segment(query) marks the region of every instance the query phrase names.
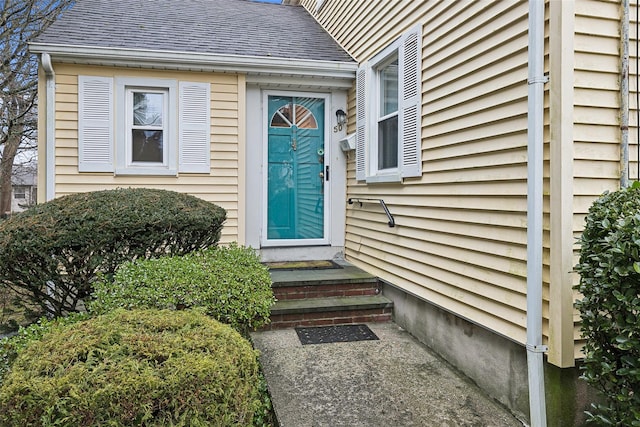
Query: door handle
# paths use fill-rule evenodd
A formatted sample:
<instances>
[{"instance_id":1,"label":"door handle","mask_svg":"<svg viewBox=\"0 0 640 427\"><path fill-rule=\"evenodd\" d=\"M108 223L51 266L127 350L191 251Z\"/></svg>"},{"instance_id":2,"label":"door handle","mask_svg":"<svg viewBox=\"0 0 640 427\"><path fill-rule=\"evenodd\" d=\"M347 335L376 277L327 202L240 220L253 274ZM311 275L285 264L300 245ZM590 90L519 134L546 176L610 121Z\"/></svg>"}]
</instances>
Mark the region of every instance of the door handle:
<instances>
[{"instance_id":1,"label":"door handle","mask_svg":"<svg viewBox=\"0 0 640 427\"><path fill-rule=\"evenodd\" d=\"M324 176L326 181L329 181L329 167L327 164L325 167L325 172Z\"/></svg>"}]
</instances>

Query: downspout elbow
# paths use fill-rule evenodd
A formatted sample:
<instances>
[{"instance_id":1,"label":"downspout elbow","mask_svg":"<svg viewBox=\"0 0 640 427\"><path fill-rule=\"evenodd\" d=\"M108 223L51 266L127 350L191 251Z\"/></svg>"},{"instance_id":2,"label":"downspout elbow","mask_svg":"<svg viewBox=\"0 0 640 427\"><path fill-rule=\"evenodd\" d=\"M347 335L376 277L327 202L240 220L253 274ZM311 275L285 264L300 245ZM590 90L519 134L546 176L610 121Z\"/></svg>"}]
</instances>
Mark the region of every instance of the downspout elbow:
<instances>
[{"instance_id":1,"label":"downspout elbow","mask_svg":"<svg viewBox=\"0 0 640 427\"><path fill-rule=\"evenodd\" d=\"M41 56L41 62L44 70L47 77L47 79L55 79L55 72L53 68L51 58L49 54L44 52Z\"/></svg>"}]
</instances>

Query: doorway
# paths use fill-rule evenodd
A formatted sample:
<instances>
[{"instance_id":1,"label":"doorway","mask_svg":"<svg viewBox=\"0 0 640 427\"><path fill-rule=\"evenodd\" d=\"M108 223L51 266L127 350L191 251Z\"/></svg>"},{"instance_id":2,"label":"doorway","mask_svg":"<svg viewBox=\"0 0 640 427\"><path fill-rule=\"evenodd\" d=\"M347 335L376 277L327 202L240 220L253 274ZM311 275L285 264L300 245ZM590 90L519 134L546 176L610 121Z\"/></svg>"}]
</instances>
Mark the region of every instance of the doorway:
<instances>
[{"instance_id":1,"label":"doorway","mask_svg":"<svg viewBox=\"0 0 640 427\"><path fill-rule=\"evenodd\" d=\"M328 244L327 232L328 192L329 169L325 164L325 107L326 101L324 97L268 95L267 106L266 200L267 204L263 236L267 245L272 246L280 245L285 246L317 244Z\"/></svg>"}]
</instances>

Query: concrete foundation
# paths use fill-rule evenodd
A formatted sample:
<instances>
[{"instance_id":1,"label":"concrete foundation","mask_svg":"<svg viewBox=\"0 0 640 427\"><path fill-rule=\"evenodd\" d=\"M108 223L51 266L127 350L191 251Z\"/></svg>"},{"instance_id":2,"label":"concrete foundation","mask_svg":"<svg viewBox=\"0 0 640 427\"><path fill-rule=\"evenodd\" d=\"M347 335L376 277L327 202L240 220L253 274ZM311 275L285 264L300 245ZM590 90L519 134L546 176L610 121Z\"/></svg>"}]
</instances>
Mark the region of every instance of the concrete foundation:
<instances>
[{"instance_id":1,"label":"concrete foundation","mask_svg":"<svg viewBox=\"0 0 640 427\"><path fill-rule=\"evenodd\" d=\"M491 331L459 317L432 304L407 293L391 284L383 283L382 293L394 302L394 321L441 356L471 379L492 397L507 407L519 418L528 424L529 412L527 368L527 357L525 347ZM578 426L584 425L585 419L584 412L595 398L595 392L583 381L579 379L579 368L558 368L545 362L545 381L547 412L547 425L551 427Z\"/></svg>"}]
</instances>

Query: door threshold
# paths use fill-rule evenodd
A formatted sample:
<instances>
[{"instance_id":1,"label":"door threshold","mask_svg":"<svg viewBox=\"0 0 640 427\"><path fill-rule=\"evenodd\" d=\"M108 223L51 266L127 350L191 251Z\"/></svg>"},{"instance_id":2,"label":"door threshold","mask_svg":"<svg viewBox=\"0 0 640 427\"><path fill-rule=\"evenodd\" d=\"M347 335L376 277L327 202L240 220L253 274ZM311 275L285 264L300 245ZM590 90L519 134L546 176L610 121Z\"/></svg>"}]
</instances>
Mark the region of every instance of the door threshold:
<instances>
[{"instance_id":1,"label":"door threshold","mask_svg":"<svg viewBox=\"0 0 640 427\"><path fill-rule=\"evenodd\" d=\"M327 260L340 259L344 259L344 247L328 246L298 246L296 247L284 247L262 248L258 250L262 262L282 262Z\"/></svg>"}]
</instances>

